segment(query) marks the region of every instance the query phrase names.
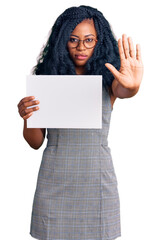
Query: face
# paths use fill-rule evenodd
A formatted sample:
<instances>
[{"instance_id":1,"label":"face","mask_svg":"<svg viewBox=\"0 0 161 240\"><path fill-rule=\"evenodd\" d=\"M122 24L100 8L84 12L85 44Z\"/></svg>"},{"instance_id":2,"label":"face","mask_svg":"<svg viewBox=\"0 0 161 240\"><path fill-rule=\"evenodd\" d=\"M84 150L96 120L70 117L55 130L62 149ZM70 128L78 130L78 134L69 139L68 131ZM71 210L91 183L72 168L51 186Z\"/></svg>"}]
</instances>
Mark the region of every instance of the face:
<instances>
[{"instance_id":1,"label":"face","mask_svg":"<svg viewBox=\"0 0 161 240\"><path fill-rule=\"evenodd\" d=\"M75 65L76 73L79 74L83 74L85 69L85 65L86 63L92 55L94 50L95 45L93 48L86 48L83 43L83 41L80 41L78 46L75 48L69 48L70 44L68 41L68 49L70 56L73 61ZM86 19L79 23L71 34L70 37L74 42L74 39L83 40L91 41L91 39L97 39L97 35L93 20L94 19Z\"/></svg>"}]
</instances>

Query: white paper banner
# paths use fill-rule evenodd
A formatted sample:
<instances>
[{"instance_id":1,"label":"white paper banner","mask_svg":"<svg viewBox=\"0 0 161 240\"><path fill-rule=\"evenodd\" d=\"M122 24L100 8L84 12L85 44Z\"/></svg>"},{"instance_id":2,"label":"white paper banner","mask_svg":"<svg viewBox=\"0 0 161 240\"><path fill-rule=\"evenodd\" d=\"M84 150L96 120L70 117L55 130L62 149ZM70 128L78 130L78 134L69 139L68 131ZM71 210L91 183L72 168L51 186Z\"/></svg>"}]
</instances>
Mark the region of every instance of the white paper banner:
<instances>
[{"instance_id":1,"label":"white paper banner","mask_svg":"<svg viewBox=\"0 0 161 240\"><path fill-rule=\"evenodd\" d=\"M27 78L27 96L35 96L35 100L40 100L39 110L33 112L33 115L27 119L27 127L30 128L102 128L102 75L39 75L28 75Z\"/></svg>"}]
</instances>

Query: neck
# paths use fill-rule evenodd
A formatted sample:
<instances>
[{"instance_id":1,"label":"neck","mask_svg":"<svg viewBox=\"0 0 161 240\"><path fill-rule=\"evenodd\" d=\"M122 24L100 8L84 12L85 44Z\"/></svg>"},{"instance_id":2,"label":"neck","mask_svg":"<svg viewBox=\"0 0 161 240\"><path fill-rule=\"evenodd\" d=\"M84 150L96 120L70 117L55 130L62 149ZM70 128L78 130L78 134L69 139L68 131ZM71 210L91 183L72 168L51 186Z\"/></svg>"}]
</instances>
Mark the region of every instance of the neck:
<instances>
[{"instance_id":1,"label":"neck","mask_svg":"<svg viewBox=\"0 0 161 240\"><path fill-rule=\"evenodd\" d=\"M85 67L84 66L80 67L82 66L78 67L76 67L76 74L79 75L83 75L85 72Z\"/></svg>"}]
</instances>

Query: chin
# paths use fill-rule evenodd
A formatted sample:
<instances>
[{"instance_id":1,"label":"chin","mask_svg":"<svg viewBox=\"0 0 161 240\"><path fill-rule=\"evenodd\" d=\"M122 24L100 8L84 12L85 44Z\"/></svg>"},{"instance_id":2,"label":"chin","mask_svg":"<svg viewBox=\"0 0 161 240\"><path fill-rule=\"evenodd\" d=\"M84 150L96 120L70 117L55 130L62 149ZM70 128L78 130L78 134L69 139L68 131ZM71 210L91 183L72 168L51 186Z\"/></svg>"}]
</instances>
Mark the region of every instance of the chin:
<instances>
[{"instance_id":1,"label":"chin","mask_svg":"<svg viewBox=\"0 0 161 240\"><path fill-rule=\"evenodd\" d=\"M77 61L79 62L75 61L74 64L77 66L84 67L85 66L87 61L83 62L85 61Z\"/></svg>"}]
</instances>

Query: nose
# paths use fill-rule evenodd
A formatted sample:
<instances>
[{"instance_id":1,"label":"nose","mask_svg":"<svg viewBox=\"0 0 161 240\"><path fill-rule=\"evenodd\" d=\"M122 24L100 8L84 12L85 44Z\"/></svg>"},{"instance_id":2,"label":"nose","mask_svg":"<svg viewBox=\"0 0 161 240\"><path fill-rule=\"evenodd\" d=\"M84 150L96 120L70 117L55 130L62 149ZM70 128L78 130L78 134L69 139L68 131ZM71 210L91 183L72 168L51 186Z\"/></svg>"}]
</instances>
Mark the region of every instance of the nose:
<instances>
[{"instance_id":1,"label":"nose","mask_svg":"<svg viewBox=\"0 0 161 240\"><path fill-rule=\"evenodd\" d=\"M79 43L77 47L78 50L84 50L85 48L84 43L83 45L83 41L79 41Z\"/></svg>"}]
</instances>

